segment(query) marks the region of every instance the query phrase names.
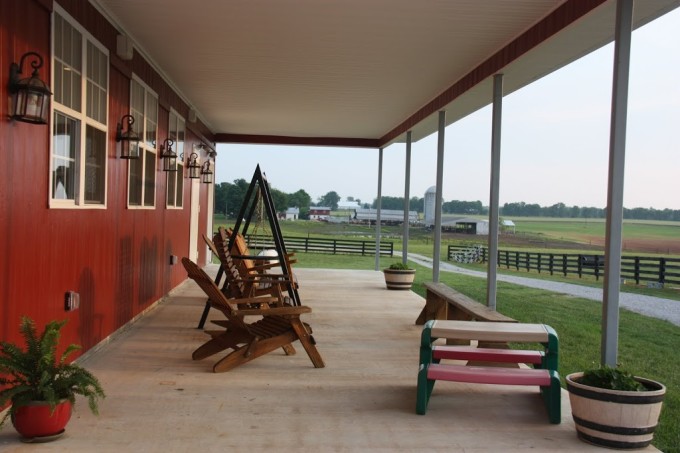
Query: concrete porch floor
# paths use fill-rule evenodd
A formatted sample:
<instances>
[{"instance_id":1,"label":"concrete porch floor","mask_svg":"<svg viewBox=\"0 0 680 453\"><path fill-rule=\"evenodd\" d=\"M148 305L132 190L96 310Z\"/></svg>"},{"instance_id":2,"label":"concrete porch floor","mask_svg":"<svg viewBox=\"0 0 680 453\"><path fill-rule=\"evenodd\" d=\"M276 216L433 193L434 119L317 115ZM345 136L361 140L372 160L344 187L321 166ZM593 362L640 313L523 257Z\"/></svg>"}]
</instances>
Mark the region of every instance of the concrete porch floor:
<instances>
[{"instance_id":1,"label":"concrete porch floor","mask_svg":"<svg viewBox=\"0 0 680 453\"><path fill-rule=\"evenodd\" d=\"M196 328L206 297L191 280L184 283L159 305L81 362L101 380L108 397L100 404L100 416L91 415L84 400L80 399L64 436L54 442L37 445L22 443L9 423L0 432L0 450L4 452L55 451L78 452L291 451L445 451L449 452L604 451L577 440L566 390L562 392L562 424L550 425L537 388L465 384L437 382L426 416L415 415L416 378L421 327L413 324L425 301L410 291L386 291L381 272L313 269L296 269L302 302L314 311L302 319L310 324L327 368L315 369L301 346L295 342L297 354L290 357L278 350L226 373L213 374L210 367L221 355L192 362L190 353L208 337ZM212 309L210 319L220 319L222 315Z\"/></svg>"}]
</instances>

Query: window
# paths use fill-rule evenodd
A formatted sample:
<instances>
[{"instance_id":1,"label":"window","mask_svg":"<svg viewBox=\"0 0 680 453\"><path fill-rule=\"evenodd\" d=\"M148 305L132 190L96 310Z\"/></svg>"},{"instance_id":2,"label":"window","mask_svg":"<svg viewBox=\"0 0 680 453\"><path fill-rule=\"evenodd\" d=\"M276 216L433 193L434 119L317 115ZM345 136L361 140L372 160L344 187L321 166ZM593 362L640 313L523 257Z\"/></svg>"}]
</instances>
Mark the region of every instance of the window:
<instances>
[{"instance_id":1,"label":"window","mask_svg":"<svg viewBox=\"0 0 680 453\"><path fill-rule=\"evenodd\" d=\"M50 207L106 207L106 172L108 108L108 51L98 43L56 4L53 19L53 73L52 88L54 94L51 149L50 196Z\"/></svg>"},{"instance_id":2,"label":"window","mask_svg":"<svg viewBox=\"0 0 680 453\"><path fill-rule=\"evenodd\" d=\"M173 150L178 155L177 164L177 171L170 172L166 172L167 176L167 185L166 204L168 208L183 208L184 160L185 121L172 109L169 116L169 138L173 140L175 144Z\"/></svg>"},{"instance_id":3,"label":"window","mask_svg":"<svg viewBox=\"0 0 680 453\"><path fill-rule=\"evenodd\" d=\"M156 169L156 161L157 157L156 144L158 113L158 97L142 82L134 76L131 82L130 100L131 114L134 119L135 129L143 139L139 142L140 158L129 160L128 201L128 207L145 207L150 208L155 207Z\"/></svg>"}]
</instances>

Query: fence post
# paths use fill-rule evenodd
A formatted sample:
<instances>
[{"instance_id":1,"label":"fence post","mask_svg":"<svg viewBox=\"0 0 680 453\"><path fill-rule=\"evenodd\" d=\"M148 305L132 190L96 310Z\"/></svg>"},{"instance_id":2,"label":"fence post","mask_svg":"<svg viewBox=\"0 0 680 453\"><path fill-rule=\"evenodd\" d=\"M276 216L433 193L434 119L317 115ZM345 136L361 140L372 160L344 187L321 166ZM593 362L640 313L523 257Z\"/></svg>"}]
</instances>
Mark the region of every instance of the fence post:
<instances>
[{"instance_id":1,"label":"fence post","mask_svg":"<svg viewBox=\"0 0 680 453\"><path fill-rule=\"evenodd\" d=\"M540 252L538 253L537 254L537 270L539 274L541 273L542 255Z\"/></svg>"},{"instance_id":2,"label":"fence post","mask_svg":"<svg viewBox=\"0 0 680 453\"><path fill-rule=\"evenodd\" d=\"M528 273L530 270L530 254L529 252L525 252L525 267Z\"/></svg>"},{"instance_id":3,"label":"fence post","mask_svg":"<svg viewBox=\"0 0 680 453\"><path fill-rule=\"evenodd\" d=\"M567 256L568 255L564 254L562 256L562 262L563 276L566 277L567 275Z\"/></svg>"},{"instance_id":4,"label":"fence post","mask_svg":"<svg viewBox=\"0 0 680 453\"><path fill-rule=\"evenodd\" d=\"M519 251L516 251L515 254L515 265L517 272L519 269Z\"/></svg>"},{"instance_id":5,"label":"fence post","mask_svg":"<svg viewBox=\"0 0 680 453\"><path fill-rule=\"evenodd\" d=\"M594 255L595 269L595 273L596 281L599 281L600 261L600 256L598 255Z\"/></svg>"},{"instance_id":6,"label":"fence post","mask_svg":"<svg viewBox=\"0 0 680 453\"><path fill-rule=\"evenodd\" d=\"M552 253L550 253L549 258L549 271L551 276L553 275L554 269L554 254Z\"/></svg>"},{"instance_id":7,"label":"fence post","mask_svg":"<svg viewBox=\"0 0 680 453\"><path fill-rule=\"evenodd\" d=\"M640 257L636 255L635 259L634 268L634 276L636 284L637 285L641 284L640 283Z\"/></svg>"},{"instance_id":8,"label":"fence post","mask_svg":"<svg viewBox=\"0 0 680 453\"><path fill-rule=\"evenodd\" d=\"M659 283L665 284L666 265L666 261L665 258L660 258L659 263Z\"/></svg>"}]
</instances>

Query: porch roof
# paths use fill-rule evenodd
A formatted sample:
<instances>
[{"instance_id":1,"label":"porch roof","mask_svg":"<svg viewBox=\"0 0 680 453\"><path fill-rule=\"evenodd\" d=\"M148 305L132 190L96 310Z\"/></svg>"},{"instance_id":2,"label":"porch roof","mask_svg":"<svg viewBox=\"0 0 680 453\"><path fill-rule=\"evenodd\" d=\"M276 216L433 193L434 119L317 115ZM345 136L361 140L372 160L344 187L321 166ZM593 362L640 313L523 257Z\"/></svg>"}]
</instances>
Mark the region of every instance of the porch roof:
<instances>
[{"instance_id":1,"label":"porch roof","mask_svg":"<svg viewBox=\"0 0 680 453\"><path fill-rule=\"evenodd\" d=\"M411 130L415 141L437 131L436 111L446 110L448 125L491 102L491 75L504 72L504 91L506 95L610 42L614 33L615 0L483 0L430 1L394 0L321 2L316 0L278 1L198 0L91 0L135 45L136 50L148 58L222 142L274 143L376 147L403 140L406 131ZM635 4L634 27L644 24L678 6L678 0L649 0Z\"/></svg>"}]
</instances>

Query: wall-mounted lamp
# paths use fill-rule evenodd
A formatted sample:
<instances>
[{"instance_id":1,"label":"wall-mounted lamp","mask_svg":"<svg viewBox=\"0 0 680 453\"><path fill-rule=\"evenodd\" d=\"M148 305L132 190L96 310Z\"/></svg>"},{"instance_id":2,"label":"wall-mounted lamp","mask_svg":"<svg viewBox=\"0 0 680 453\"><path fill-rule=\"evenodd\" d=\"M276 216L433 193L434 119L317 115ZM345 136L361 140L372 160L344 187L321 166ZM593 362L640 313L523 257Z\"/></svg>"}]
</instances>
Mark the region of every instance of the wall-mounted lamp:
<instances>
[{"instance_id":1,"label":"wall-mounted lamp","mask_svg":"<svg viewBox=\"0 0 680 453\"><path fill-rule=\"evenodd\" d=\"M160 148L160 157L163 162L163 171L177 171L177 154L173 151L172 146L174 145L174 141L171 139L166 139L163 143Z\"/></svg>"},{"instance_id":2,"label":"wall-mounted lamp","mask_svg":"<svg viewBox=\"0 0 680 453\"><path fill-rule=\"evenodd\" d=\"M50 111L50 100L51 92L46 83L39 78L38 69L43 66L43 58L38 54L34 52L28 52L21 57L19 64L13 63L10 66L10 74L8 86L8 90L11 95L10 104L10 118L20 121L35 124L47 124L48 119L47 117ZM29 57L33 57L36 59L30 63L33 70L31 77L20 79L20 76L23 72L24 60Z\"/></svg>"},{"instance_id":3,"label":"wall-mounted lamp","mask_svg":"<svg viewBox=\"0 0 680 453\"><path fill-rule=\"evenodd\" d=\"M188 168L189 179L196 179L200 178L201 168L200 164L198 162L198 155L193 151L189 157Z\"/></svg>"},{"instance_id":4,"label":"wall-mounted lamp","mask_svg":"<svg viewBox=\"0 0 680 453\"><path fill-rule=\"evenodd\" d=\"M207 160L203 165L201 170L201 174L202 182L208 184L212 184L213 182L213 172L211 169L211 161Z\"/></svg>"},{"instance_id":5,"label":"wall-mounted lamp","mask_svg":"<svg viewBox=\"0 0 680 453\"><path fill-rule=\"evenodd\" d=\"M138 134L134 131L132 126L135 121L131 115L127 114L121 118L121 122L117 124L116 142L121 142L121 151L120 158L127 159L135 159L139 157L139 144L140 138ZM128 126L126 131L123 131L123 123L127 121Z\"/></svg>"}]
</instances>

